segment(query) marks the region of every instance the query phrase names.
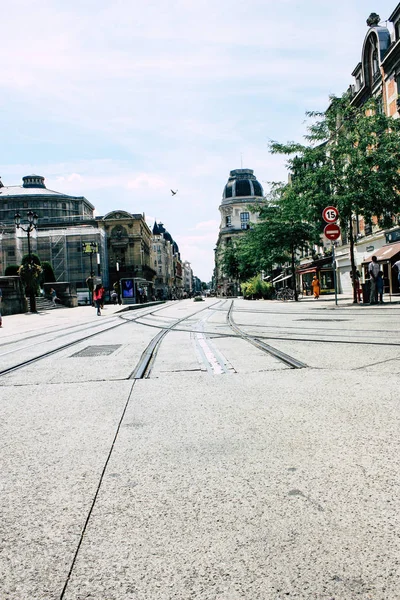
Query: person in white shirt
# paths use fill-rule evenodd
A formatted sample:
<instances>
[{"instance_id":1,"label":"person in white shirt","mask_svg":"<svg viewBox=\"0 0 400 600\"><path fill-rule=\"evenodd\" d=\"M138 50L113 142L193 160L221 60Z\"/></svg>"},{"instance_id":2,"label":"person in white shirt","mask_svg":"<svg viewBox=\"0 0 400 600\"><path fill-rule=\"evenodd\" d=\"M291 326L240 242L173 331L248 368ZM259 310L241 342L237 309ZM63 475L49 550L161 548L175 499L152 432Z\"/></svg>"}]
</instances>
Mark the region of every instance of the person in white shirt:
<instances>
[{"instance_id":1,"label":"person in white shirt","mask_svg":"<svg viewBox=\"0 0 400 600\"><path fill-rule=\"evenodd\" d=\"M380 267L377 261L377 256L372 256L371 262L368 267L368 270L370 278L370 304L377 304L377 288L376 284Z\"/></svg>"},{"instance_id":2,"label":"person in white shirt","mask_svg":"<svg viewBox=\"0 0 400 600\"><path fill-rule=\"evenodd\" d=\"M399 287L400 289L400 260L399 260L393 264L393 268L397 268L397 272Z\"/></svg>"}]
</instances>

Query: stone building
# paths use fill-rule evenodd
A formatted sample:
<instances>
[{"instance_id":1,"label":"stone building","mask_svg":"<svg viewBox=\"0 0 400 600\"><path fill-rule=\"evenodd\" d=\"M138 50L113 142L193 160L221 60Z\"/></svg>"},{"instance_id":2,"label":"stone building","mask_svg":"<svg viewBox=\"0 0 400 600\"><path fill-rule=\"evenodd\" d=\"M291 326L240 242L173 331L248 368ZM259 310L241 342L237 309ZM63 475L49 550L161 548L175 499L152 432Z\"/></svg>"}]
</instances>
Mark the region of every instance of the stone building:
<instances>
[{"instance_id":1,"label":"stone building","mask_svg":"<svg viewBox=\"0 0 400 600\"><path fill-rule=\"evenodd\" d=\"M184 261L183 266L183 291L186 296L190 296L193 292L193 272L191 267L191 263L188 261Z\"/></svg>"},{"instance_id":2,"label":"stone building","mask_svg":"<svg viewBox=\"0 0 400 600\"><path fill-rule=\"evenodd\" d=\"M20 265L23 255L28 252L27 234L21 229L15 229L14 218L16 213L20 213L22 226L26 220L27 211L32 211L38 215L37 229L30 234L31 251L38 254L42 261L49 261L52 265L57 281L68 281L78 288L86 289L86 278L93 272L102 282L105 287L111 287L118 279L126 277L138 279L148 290L148 295L152 296L152 283L156 272L150 265L151 231L146 222L144 214L132 214L125 211L113 211L102 217L94 217L94 206L83 197L70 196L46 188L43 177L35 175L23 177L23 186L5 186L1 183L0 192L0 275L3 275L8 265ZM82 250L84 246L93 248L93 252L88 254Z\"/></svg>"},{"instance_id":3,"label":"stone building","mask_svg":"<svg viewBox=\"0 0 400 600\"><path fill-rule=\"evenodd\" d=\"M395 119L399 118L400 102L400 2L386 21L381 22L380 16L373 12L367 20L368 29L361 50L361 60L352 72L353 81L349 89L352 104L357 107L361 107L372 97L377 100L379 110ZM353 224L353 232L356 240L355 249L355 256L357 267L361 272L373 254L382 253L386 258L381 262L385 277L386 291L398 293L397 279L392 277L391 264L400 257L400 237L399 220L393 224L393 228L385 230L380 227L377 219L373 218L371 222L365 222L364 218L354 215ZM352 291L350 254L347 239L343 237L336 252L336 262L338 279L340 291L348 293Z\"/></svg>"},{"instance_id":4,"label":"stone building","mask_svg":"<svg viewBox=\"0 0 400 600\"><path fill-rule=\"evenodd\" d=\"M154 285L156 298L161 299L178 299L182 297L182 265L178 246L162 223L154 223L153 227L151 263L153 268L156 272Z\"/></svg>"},{"instance_id":5,"label":"stone building","mask_svg":"<svg viewBox=\"0 0 400 600\"><path fill-rule=\"evenodd\" d=\"M115 210L102 217L95 218L98 228L105 231L107 243L107 261L110 283L110 287L121 278L136 278L140 285L145 288L147 297L151 298L153 294L153 282L156 271L151 265L150 251L151 253L152 236L151 231L146 222L144 214L133 214L120 210Z\"/></svg>"},{"instance_id":6,"label":"stone building","mask_svg":"<svg viewBox=\"0 0 400 600\"><path fill-rule=\"evenodd\" d=\"M257 208L259 204L264 202L263 189L254 174L253 170L243 168L230 171L229 179L224 189L222 200L219 208L221 216L218 239L215 251L215 288L218 295L235 296L240 292L238 279L227 276L224 272L223 265L223 257L227 246L243 235L252 225L257 223L259 214Z\"/></svg>"},{"instance_id":7,"label":"stone building","mask_svg":"<svg viewBox=\"0 0 400 600\"><path fill-rule=\"evenodd\" d=\"M29 175L22 178L23 185L5 186L0 180L0 224L14 223L14 217L17 212L21 212L21 216L30 209L37 214L41 224L48 222L68 221L77 222L93 218L94 206L84 197L76 197L47 189L44 182L44 177L36 175Z\"/></svg>"}]
</instances>

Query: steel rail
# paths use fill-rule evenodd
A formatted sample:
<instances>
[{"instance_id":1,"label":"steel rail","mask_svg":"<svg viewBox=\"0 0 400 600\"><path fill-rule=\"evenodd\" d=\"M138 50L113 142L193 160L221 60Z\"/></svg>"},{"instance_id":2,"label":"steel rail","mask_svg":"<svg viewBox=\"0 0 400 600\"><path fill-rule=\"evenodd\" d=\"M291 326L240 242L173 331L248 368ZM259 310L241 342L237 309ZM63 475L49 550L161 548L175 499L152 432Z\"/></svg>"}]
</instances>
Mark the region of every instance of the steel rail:
<instances>
[{"instance_id":1,"label":"steel rail","mask_svg":"<svg viewBox=\"0 0 400 600\"><path fill-rule=\"evenodd\" d=\"M127 379L141 379L148 378L155 360L159 348L164 337L182 322L206 310L209 310L213 305L204 307L204 308L182 318L177 320L169 326L160 327L160 325L149 325L145 323L138 323L141 324L162 329L150 342L142 354L135 368ZM186 332L190 333L190 330L183 330Z\"/></svg>"},{"instance_id":2,"label":"steel rail","mask_svg":"<svg viewBox=\"0 0 400 600\"><path fill-rule=\"evenodd\" d=\"M48 357L87 340L127 324L128 323L132 323L144 315L143 314L131 319L126 319L119 313L115 313L121 322L115 324L110 327L106 327L100 330L67 343L40 354L36 356L6 368L7 369L0 370L0 377L25 367ZM150 314L159 310L165 309L165 304L161 307L153 310L146 314ZM99 327L97 321L91 328ZM16 349L15 352L19 351L21 349ZM112 319L111 315L108 319Z\"/></svg>"},{"instance_id":3,"label":"steel rail","mask_svg":"<svg viewBox=\"0 0 400 600\"><path fill-rule=\"evenodd\" d=\"M240 329L236 324L232 316L234 301L232 301L227 314L227 323L241 338L278 359L279 360L293 369L298 369L307 368L308 365L278 350L254 337L247 334Z\"/></svg>"}]
</instances>

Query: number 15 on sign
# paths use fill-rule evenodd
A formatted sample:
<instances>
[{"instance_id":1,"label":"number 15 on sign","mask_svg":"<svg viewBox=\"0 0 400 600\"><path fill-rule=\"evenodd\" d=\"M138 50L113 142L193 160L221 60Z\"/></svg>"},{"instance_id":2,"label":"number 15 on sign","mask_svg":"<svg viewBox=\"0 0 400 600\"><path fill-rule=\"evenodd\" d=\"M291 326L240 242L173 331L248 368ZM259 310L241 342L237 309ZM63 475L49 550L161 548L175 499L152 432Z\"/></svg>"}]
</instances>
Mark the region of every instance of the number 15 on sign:
<instances>
[{"instance_id":1,"label":"number 15 on sign","mask_svg":"<svg viewBox=\"0 0 400 600\"><path fill-rule=\"evenodd\" d=\"M332 206L328 206L323 210L322 215L325 222L330 223L334 223L338 218L338 212L337 208Z\"/></svg>"}]
</instances>

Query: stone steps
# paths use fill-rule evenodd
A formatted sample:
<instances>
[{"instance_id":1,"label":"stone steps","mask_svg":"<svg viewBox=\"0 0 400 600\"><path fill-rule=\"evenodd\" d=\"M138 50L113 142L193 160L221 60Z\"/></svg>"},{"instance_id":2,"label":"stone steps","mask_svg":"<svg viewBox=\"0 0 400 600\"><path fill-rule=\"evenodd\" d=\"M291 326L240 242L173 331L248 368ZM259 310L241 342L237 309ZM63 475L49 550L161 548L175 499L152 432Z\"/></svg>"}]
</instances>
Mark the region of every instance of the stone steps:
<instances>
[{"instance_id":1,"label":"stone steps","mask_svg":"<svg viewBox=\"0 0 400 600\"><path fill-rule=\"evenodd\" d=\"M59 303L53 304L52 300L42 297L36 297L36 307L37 311L53 310L58 309L62 309L66 308L66 307Z\"/></svg>"}]
</instances>

